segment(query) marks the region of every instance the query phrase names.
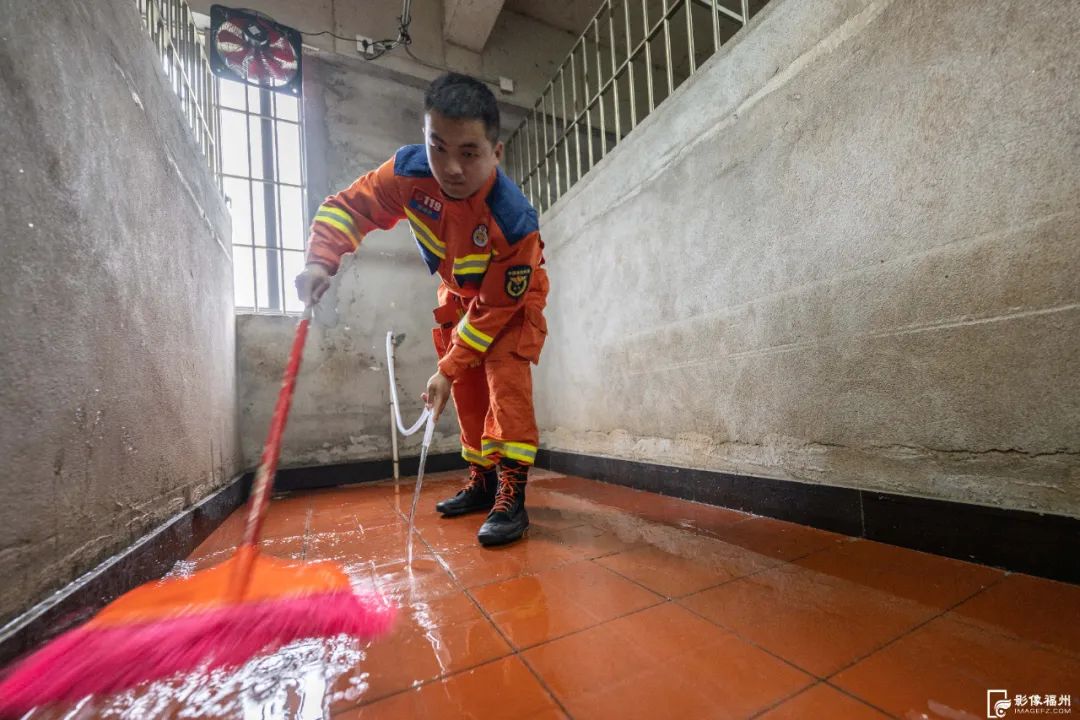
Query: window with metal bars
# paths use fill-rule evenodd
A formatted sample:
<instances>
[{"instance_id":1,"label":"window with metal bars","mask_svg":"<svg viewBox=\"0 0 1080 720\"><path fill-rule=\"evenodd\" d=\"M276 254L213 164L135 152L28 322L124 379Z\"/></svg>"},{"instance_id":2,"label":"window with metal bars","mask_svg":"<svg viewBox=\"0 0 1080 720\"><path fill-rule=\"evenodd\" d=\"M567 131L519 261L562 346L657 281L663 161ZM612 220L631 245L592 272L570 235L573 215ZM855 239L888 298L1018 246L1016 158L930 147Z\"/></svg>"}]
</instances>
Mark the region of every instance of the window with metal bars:
<instances>
[{"instance_id":1,"label":"window with metal bars","mask_svg":"<svg viewBox=\"0 0 1080 720\"><path fill-rule=\"evenodd\" d=\"M299 313L303 307L292 288L293 278L304 268L304 252L307 233L302 111L297 98L218 78L222 183L232 217L235 304L238 310L271 313Z\"/></svg>"}]
</instances>

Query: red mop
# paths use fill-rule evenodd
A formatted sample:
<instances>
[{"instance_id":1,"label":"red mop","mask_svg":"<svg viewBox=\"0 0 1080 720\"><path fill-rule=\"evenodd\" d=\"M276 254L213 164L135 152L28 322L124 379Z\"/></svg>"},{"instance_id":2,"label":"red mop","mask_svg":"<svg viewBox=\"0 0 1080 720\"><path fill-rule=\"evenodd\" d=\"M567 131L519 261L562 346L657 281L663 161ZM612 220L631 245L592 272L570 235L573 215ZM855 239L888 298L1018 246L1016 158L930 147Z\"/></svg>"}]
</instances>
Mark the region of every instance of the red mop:
<instances>
[{"instance_id":1,"label":"red mop","mask_svg":"<svg viewBox=\"0 0 1080 720\"><path fill-rule=\"evenodd\" d=\"M298 639L344 635L367 639L388 631L396 609L378 597L357 597L342 569L331 563L302 564L265 556L259 553L259 541L311 314L309 307L297 329L251 497L243 542L228 561L190 576L148 583L121 596L83 626L63 634L21 663L0 685L0 716L20 715L37 706L58 702L72 703L88 695L119 692L147 682L187 672L239 666L258 653L270 652Z\"/></svg>"}]
</instances>

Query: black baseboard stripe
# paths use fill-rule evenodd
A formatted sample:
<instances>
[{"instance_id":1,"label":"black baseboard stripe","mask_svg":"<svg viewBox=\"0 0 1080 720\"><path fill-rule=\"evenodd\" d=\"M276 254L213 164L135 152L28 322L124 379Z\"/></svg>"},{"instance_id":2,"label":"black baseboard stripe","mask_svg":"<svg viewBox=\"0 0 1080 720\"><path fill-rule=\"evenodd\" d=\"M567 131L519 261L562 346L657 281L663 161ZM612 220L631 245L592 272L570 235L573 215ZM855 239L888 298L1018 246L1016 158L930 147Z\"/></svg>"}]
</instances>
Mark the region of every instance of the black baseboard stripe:
<instances>
[{"instance_id":1,"label":"black baseboard stripe","mask_svg":"<svg viewBox=\"0 0 1080 720\"><path fill-rule=\"evenodd\" d=\"M1076 518L963 503L677 467L557 451L540 450L536 465L550 470L779 519L939 555L1073 583L1080 583L1080 519Z\"/></svg>"},{"instance_id":2,"label":"black baseboard stripe","mask_svg":"<svg viewBox=\"0 0 1080 720\"><path fill-rule=\"evenodd\" d=\"M143 583L159 578L171 569L177 561L183 559L247 498L250 487L250 475L244 475L233 479L226 485L149 533L127 548L15 618L0 628L0 667L8 663L55 636L84 622L109 602L125 592Z\"/></svg>"},{"instance_id":3,"label":"black baseboard stripe","mask_svg":"<svg viewBox=\"0 0 1080 720\"><path fill-rule=\"evenodd\" d=\"M392 461L388 459L353 462L333 465L287 468L279 469L275 481L275 490L279 492L325 488L384 480L393 477L393 468ZM466 468L466 463L459 453L442 453L427 456L424 473L432 473ZM399 472L402 477L415 476L419 465L419 457L406 457L399 460Z\"/></svg>"}]
</instances>

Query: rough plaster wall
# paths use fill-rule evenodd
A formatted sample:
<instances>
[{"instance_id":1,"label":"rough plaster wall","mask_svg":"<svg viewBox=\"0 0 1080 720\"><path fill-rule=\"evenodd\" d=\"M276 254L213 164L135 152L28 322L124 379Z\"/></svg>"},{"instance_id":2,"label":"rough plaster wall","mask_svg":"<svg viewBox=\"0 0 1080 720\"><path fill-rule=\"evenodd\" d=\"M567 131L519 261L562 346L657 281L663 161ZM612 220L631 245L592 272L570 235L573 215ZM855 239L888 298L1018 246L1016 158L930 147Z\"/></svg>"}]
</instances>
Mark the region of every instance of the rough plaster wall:
<instances>
[{"instance_id":1,"label":"rough plaster wall","mask_svg":"<svg viewBox=\"0 0 1080 720\"><path fill-rule=\"evenodd\" d=\"M538 378L539 413L548 448L1080 516L1080 260L1080 94L1080 3L848 0L773 0L740 39L727 47L541 219L554 291L549 305L551 337Z\"/></svg>"},{"instance_id":2,"label":"rough plaster wall","mask_svg":"<svg viewBox=\"0 0 1080 720\"><path fill-rule=\"evenodd\" d=\"M0 174L4 179L1 201L0 286L0 404L2 408L0 508L0 623L223 484L240 469L235 427L234 332L228 221L225 206L195 145L133 3L128 0L59 1L9 4L0 19Z\"/></svg>"},{"instance_id":3,"label":"rough plaster wall","mask_svg":"<svg viewBox=\"0 0 1080 720\"><path fill-rule=\"evenodd\" d=\"M435 368L436 358L431 339L437 281L428 274L405 222L391 230L368 235L358 252L345 258L333 285L318 306L299 379L282 453L284 465L301 466L390 457L389 394L385 356L385 334L391 329L405 338L397 350L397 377L404 421L411 424L423 409L419 396ZM324 54L308 58L305 80L305 111L309 176L309 204L316 207L326 195L348 186L358 176L380 165L402 145L421 141L423 90L356 62ZM246 315L238 317L238 351L242 441L246 463L253 465L258 461L296 319ZM459 451L457 421L451 409L438 424L432 452ZM419 433L401 444L401 455L418 455Z\"/></svg>"}]
</instances>

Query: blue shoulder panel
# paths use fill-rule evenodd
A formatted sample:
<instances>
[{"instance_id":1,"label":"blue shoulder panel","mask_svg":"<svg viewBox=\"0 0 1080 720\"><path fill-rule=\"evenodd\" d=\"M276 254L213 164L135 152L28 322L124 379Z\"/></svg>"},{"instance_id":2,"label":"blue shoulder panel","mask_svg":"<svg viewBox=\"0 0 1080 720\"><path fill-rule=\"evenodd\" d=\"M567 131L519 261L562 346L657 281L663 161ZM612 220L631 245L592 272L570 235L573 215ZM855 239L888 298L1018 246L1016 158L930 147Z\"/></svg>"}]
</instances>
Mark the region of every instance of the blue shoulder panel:
<instances>
[{"instance_id":1,"label":"blue shoulder panel","mask_svg":"<svg viewBox=\"0 0 1080 720\"><path fill-rule=\"evenodd\" d=\"M431 177L432 175L427 159L425 147L421 145L408 145L399 149L395 155L394 169L395 175L410 177Z\"/></svg>"},{"instance_id":2,"label":"blue shoulder panel","mask_svg":"<svg viewBox=\"0 0 1080 720\"><path fill-rule=\"evenodd\" d=\"M538 230L538 217L535 210L524 195L511 179L499 167L498 176L486 200L490 208L493 217L509 244L513 245L531 233Z\"/></svg>"}]
</instances>

